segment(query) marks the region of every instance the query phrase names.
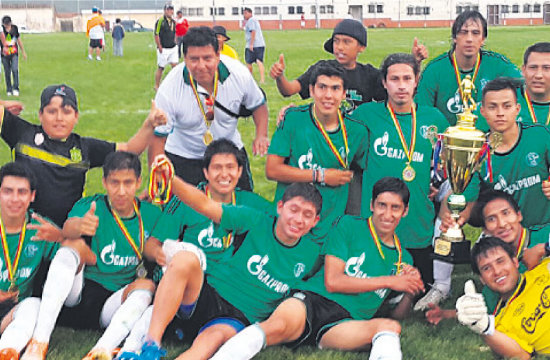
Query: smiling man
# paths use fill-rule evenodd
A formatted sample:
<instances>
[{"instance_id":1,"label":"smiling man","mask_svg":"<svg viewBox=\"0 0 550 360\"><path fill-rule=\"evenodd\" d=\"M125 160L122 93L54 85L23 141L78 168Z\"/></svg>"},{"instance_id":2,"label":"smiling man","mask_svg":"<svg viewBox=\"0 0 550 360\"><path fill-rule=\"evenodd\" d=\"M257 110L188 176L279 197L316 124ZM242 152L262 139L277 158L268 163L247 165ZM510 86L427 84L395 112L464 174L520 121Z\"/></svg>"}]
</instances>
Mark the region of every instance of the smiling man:
<instances>
[{"instance_id":1,"label":"smiling man","mask_svg":"<svg viewBox=\"0 0 550 360\"><path fill-rule=\"evenodd\" d=\"M319 219L322 200L318 191L310 184L296 183L287 188L283 197L277 204L277 218L249 207L222 204L209 198L200 190L176 177L173 180L173 191L184 203L210 219L224 231L235 235L246 234L242 244L232 257L224 262L224 271L211 273L206 279L198 257L191 251L179 251L170 262L160 283L155 297L152 318L146 341L142 349L141 358L150 360L159 359L165 353L159 346L167 325L177 316L185 333L199 333L190 349L177 359L189 359L208 358L228 339L247 325L267 318L289 289L311 272L318 260L320 248L312 239L309 232Z\"/></svg>"},{"instance_id":2,"label":"smiling man","mask_svg":"<svg viewBox=\"0 0 550 360\"><path fill-rule=\"evenodd\" d=\"M241 106L251 111L256 128L256 135L252 145L253 154L265 155L269 146L268 131L268 112L263 94L245 66L238 61L225 56L220 56L217 37L213 29L206 27L194 27L189 30L184 38L184 62L176 67L163 81L156 95L156 105L167 114L167 125L155 128L155 136L149 149L150 161L157 155L166 153L174 165L176 174L188 182L195 185L205 180L202 167L202 159L207 146L213 140L224 138L231 140L240 150L246 161L239 184L239 188L252 191L253 186L248 159L244 145L237 127Z\"/></svg>"}]
</instances>

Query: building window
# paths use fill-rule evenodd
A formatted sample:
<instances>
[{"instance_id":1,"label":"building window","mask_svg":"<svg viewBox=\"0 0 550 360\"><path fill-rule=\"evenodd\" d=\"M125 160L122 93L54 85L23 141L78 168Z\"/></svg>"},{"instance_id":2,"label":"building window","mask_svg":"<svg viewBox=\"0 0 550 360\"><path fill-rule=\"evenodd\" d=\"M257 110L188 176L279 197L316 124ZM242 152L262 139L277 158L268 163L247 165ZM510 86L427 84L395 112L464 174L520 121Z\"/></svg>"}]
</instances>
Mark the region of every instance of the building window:
<instances>
[{"instance_id":1,"label":"building window","mask_svg":"<svg viewBox=\"0 0 550 360\"><path fill-rule=\"evenodd\" d=\"M379 5L376 5L377 10L375 11L378 13L383 13L383 5L381 4L377 4Z\"/></svg>"},{"instance_id":2,"label":"building window","mask_svg":"<svg viewBox=\"0 0 550 360\"><path fill-rule=\"evenodd\" d=\"M296 9L296 13L298 14L302 14L304 13L303 8L302 6L297 6Z\"/></svg>"},{"instance_id":3,"label":"building window","mask_svg":"<svg viewBox=\"0 0 550 360\"><path fill-rule=\"evenodd\" d=\"M262 13L265 14L270 14L269 8L268 6L264 6L263 8L262 6Z\"/></svg>"},{"instance_id":4,"label":"building window","mask_svg":"<svg viewBox=\"0 0 550 360\"><path fill-rule=\"evenodd\" d=\"M295 12L295 7L293 6L289 6L288 9L288 14L294 14Z\"/></svg>"},{"instance_id":5,"label":"building window","mask_svg":"<svg viewBox=\"0 0 550 360\"><path fill-rule=\"evenodd\" d=\"M197 16L203 16L204 14L204 9L202 8L196 8L197 14Z\"/></svg>"},{"instance_id":6,"label":"building window","mask_svg":"<svg viewBox=\"0 0 550 360\"><path fill-rule=\"evenodd\" d=\"M513 5L512 8L512 13L519 13L519 5L515 4L517 5Z\"/></svg>"},{"instance_id":7,"label":"building window","mask_svg":"<svg viewBox=\"0 0 550 360\"><path fill-rule=\"evenodd\" d=\"M223 7L219 7L218 10L218 15L223 16L225 15L225 8Z\"/></svg>"},{"instance_id":8,"label":"building window","mask_svg":"<svg viewBox=\"0 0 550 360\"><path fill-rule=\"evenodd\" d=\"M197 14L196 10L198 9L195 8L189 8L188 11L188 15L191 16L196 16Z\"/></svg>"},{"instance_id":9,"label":"building window","mask_svg":"<svg viewBox=\"0 0 550 360\"><path fill-rule=\"evenodd\" d=\"M262 10L261 7L254 7L254 13L255 15L259 15L262 14Z\"/></svg>"},{"instance_id":10,"label":"building window","mask_svg":"<svg viewBox=\"0 0 550 360\"><path fill-rule=\"evenodd\" d=\"M505 14L509 13L509 5L502 5L501 10L502 13Z\"/></svg>"},{"instance_id":11,"label":"building window","mask_svg":"<svg viewBox=\"0 0 550 360\"><path fill-rule=\"evenodd\" d=\"M183 16L187 16L188 14L188 9L186 7L182 7L181 9L182 13Z\"/></svg>"},{"instance_id":12,"label":"building window","mask_svg":"<svg viewBox=\"0 0 550 360\"><path fill-rule=\"evenodd\" d=\"M536 13L540 13L541 11L541 5L539 4L534 4L533 7L533 12Z\"/></svg>"},{"instance_id":13,"label":"building window","mask_svg":"<svg viewBox=\"0 0 550 360\"><path fill-rule=\"evenodd\" d=\"M463 11L463 7L461 6L456 6L456 14L458 15L462 13Z\"/></svg>"},{"instance_id":14,"label":"building window","mask_svg":"<svg viewBox=\"0 0 550 360\"><path fill-rule=\"evenodd\" d=\"M479 6L475 5L473 6L472 7L473 12L474 11L478 11L479 13Z\"/></svg>"},{"instance_id":15,"label":"building window","mask_svg":"<svg viewBox=\"0 0 550 360\"><path fill-rule=\"evenodd\" d=\"M407 15L412 15L414 14L414 10L413 6L408 6L407 9Z\"/></svg>"},{"instance_id":16,"label":"building window","mask_svg":"<svg viewBox=\"0 0 550 360\"><path fill-rule=\"evenodd\" d=\"M239 8L237 7L232 7L232 15L239 15Z\"/></svg>"},{"instance_id":17,"label":"building window","mask_svg":"<svg viewBox=\"0 0 550 360\"><path fill-rule=\"evenodd\" d=\"M368 5L368 13L374 13L375 11L375 5L371 4L372 5Z\"/></svg>"},{"instance_id":18,"label":"building window","mask_svg":"<svg viewBox=\"0 0 550 360\"><path fill-rule=\"evenodd\" d=\"M320 10L319 13L321 14L325 14L326 12L326 7L324 6L320 6L319 9Z\"/></svg>"},{"instance_id":19,"label":"building window","mask_svg":"<svg viewBox=\"0 0 550 360\"><path fill-rule=\"evenodd\" d=\"M527 13L531 12L531 5L529 4L524 4L523 8L523 12L526 13Z\"/></svg>"},{"instance_id":20,"label":"building window","mask_svg":"<svg viewBox=\"0 0 550 360\"><path fill-rule=\"evenodd\" d=\"M315 14L316 12L316 6L314 5L312 5L310 11L311 9L310 13L312 14Z\"/></svg>"},{"instance_id":21,"label":"building window","mask_svg":"<svg viewBox=\"0 0 550 360\"><path fill-rule=\"evenodd\" d=\"M430 7L423 7L423 14L426 15L430 15Z\"/></svg>"},{"instance_id":22,"label":"building window","mask_svg":"<svg viewBox=\"0 0 550 360\"><path fill-rule=\"evenodd\" d=\"M415 15L421 15L422 13L422 7L418 6L416 7L415 8Z\"/></svg>"},{"instance_id":23,"label":"building window","mask_svg":"<svg viewBox=\"0 0 550 360\"><path fill-rule=\"evenodd\" d=\"M333 14L334 12L334 6L332 5L327 5L326 8L326 12L329 14Z\"/></svg>"}]
</instances>

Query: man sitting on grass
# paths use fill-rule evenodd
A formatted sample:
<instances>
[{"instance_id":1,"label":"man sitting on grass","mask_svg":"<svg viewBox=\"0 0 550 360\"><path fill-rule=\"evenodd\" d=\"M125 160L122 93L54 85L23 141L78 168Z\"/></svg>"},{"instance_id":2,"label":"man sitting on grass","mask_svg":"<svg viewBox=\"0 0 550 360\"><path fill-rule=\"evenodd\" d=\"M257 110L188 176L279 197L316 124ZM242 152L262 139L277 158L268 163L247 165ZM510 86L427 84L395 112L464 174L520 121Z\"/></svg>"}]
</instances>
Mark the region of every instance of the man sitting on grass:
<instances>
[{"instance_id":1,"label":"man sitting on grass","mask_svg":"<svg viewBox=\"0 0 550 360\"><path fill-rule=\"evenodd\" d=\"M402 359L399 337L401 327L397 321L373 317L391 290L406 293L394 312L395 316L402 317L410 307L414 295L425 289L418 270L409 265L412 261L411 255L402 247L395 233L395 229L408 210L409 191L405 183L398 178L386 177L381 179L373 187L371 204L372 216L367 219L348 215L341 217L329 234L324 248L325 258L324 270L319 271L313 278L297 286L298 290L292 291L291 296L281 303L266 321L249 326L231 339L215 354L212 360L240 360L251 359L265 347L288 342L294 347L303 344L316 345L322 349L361 350L367 348L372 344L370 359Z\"/></svg>"}]
</instances>

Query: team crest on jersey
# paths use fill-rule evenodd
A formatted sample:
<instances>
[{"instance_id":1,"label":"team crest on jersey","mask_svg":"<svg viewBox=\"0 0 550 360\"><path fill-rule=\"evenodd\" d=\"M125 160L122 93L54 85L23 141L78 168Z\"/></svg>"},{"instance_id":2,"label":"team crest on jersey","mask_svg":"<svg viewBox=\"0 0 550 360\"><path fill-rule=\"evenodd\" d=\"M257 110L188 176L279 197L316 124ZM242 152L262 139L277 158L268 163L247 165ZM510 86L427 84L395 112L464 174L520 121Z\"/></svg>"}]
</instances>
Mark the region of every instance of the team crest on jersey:
<instances>
[{"instance_id":1,"label":"team crest on jersey","mask_svg":"<svg viewBox=\"0 0 550 360\"><path fill-rule=\"evenodd\" d=\"M223 244L221 239L216 237L213 237L214 229L214 227L212 221L208 227L208 228L204 229L200 231L198 237L198 241L201 247L206 248L214 247L215 248L219 248L219 249L223 248Z\"/></svg>"},{"instance_id":2,"label":"team crest on jersey","mask_svg":"<svg viewBox=\"0 0 550 360\"><path fill-rule=\"evenodd\" d=\"M305 269L305 264L301 263L297 263L294 268L294 275L297 279L298 278L304 273Z\"/></svg>"},{"instance_id":3,"label":"team crest on jersey","mask_svg":"<svg viewBox=\"0 0 550 360\"><path fill-rule=\"evenodd\" d=\"M540 160L540 156L537 153L533 152L529 152L526 156L525 160L526 160L527 165L531 167L535 167L539 164Z\"/></svg>"},{"instance_id":4,"label":"team crest on jersey","mask_svg":"<svg viewBox=\"0 0 550 360\"><path fill-rule=\"evenodd\" d=\"M252 276L256 277L260 281L267 287L272 290L278 293L284 293L289 290L289 285L281 281L274 278L264 267L269 261L269 257L266 253L266 255L252 255L249 259L247 263L247 269Z\"/></svg>"},{"instance_id":5,"label":"team crest on jersey","mask_svg":"<svg viewBox=\"0 0 550 360\"><path fill-rule=\"evenodd\" d=\"M462 110L463 106L461 97L459 92L457 91L452 97L448 99L447 104L447 110L452 113L454 114L458 113Z\"/></svg>"},{"instance_id":6,"label":"team crest on jersey","mask_svg":"<svg viewBox=\"0 0 550 360\"><path fill-rule=\"evenodd\" d=\"M383 136L376 138L373 145L374 151L378 156L382 156L394 159L405 159L407 155L402 148L393 148L387 146L389 138L388 132L384 132ZM424 154L419 152L415 151L413 155L413 162L423 162ZM426 132L428 131L426 128Z\"/></svg>"},{"instance_id":7,"label":"team crest on jersey","mask_svg":"<svg viewBox=\"0 0 550 360\"><path fill-rule=\"evenodd\" d=\"M100 254L100 257L103 263L107 265L124 266L134 265L138 265L140 261L136 256L121 256L115 253L116 247L116 243L114 238L111 243L103 248Z\"/></svg>"},{"instance_id":8,"label":"team crest on jersey","mask_svg":"<svg viewBox=\"0 0 550 360\"><path fill-rule=\"evenodd\" d=\"M366 256L364 252L358 257L352 257L350 258L346 261L345 272L348 276L353 277L360 278L364 278L368 277L367 274L363 273L360 269L361 265L364 263L365 259Z\"/></svg>"},{"instance_id":9,"label":"team crest on jersey","mask_svg":"<svg viewBox=\"0 0 550 360\"><path fill-rule=\"evenodd\" d=\"M426 139L430 140L432 135L432 134L437 135L438 130L436 126L434 125L430 126L424 125L420 127L420 133L423 138Z\"/></svg>"},{"instance_id":10,"label":"team crest on jersey","mask_svg":"<svg viewBox=\"0 0 550 360\"><path fill-rule=\"evenodd\" d=\"M321 167L313 162L313 151L310 147L307 153L308 154L302 155L300 156L298 160L298 167L301 169L316 169Z\"/></svg>"},{"instance_id":11,"label":"team crest on jersey","mask_svg":"<svg viewBox=\"0 0 550 360\"><path fill-rule=\"evenodd\" d=\"M45 137L44 139L44 134L40 133L36 133L38 134L35 134L34 141L37 146L39 146L44 143Z\"/></svg>"},{"instance_id":12,"label":"team crest on jersey","mask_svg":"<svg viewBox=\"0 0 550 360\"><path fill-rule=\"evenodd\" d=\"M74 146L71 150L70 148L70 155L71 161L76 162L81 162L82 160L82 155L81 150L75 147Z\"/></svg>"},{"instance_id":13,"label":"team crest on jersey","mask_svg":"<svg viewBox=\"0 0 550 360\"><path fill-rule=\"evenodd\" d=\"M529 188L541 183L541 178L539 173L534 175L519 179L513 183L508 184L505 178L501 175L498 176L494 185L494 190L501 190L508 193L512 195L517 191ZM486 175L485 181L488 181L490 175Z\"/></svg>"},{"instance_id":14,"label":"team crest on jersey","mask_svg":"<svg viewBox=\"0 0 550 360\"><path fill-rule=\"evenodd\" d=\"M31 258L35 256L38 251L38 246L34 244L30 244L25 247L24 253L27 258Z\"/></svg>"}]
</instances>

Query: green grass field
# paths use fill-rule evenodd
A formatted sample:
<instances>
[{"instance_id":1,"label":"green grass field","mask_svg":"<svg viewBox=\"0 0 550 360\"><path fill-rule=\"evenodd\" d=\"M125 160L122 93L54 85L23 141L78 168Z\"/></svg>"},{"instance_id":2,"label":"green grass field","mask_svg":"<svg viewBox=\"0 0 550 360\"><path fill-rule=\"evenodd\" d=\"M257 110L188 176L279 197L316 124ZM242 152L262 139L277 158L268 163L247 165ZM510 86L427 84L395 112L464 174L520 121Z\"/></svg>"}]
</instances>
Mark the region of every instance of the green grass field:
<instances>
[{"instance_id":1,"label":"green grass field","mask_svg":"<svg viewBox=\"0 0 550 360\"><path fill-rule=\"evenodd\" d=\"M79 96L80 119L75 131L82 135L97 137L114 141L126 141L138 128L148 112L150 101L154 96L152 75L156 65L156 57L151 33L128 34L124 42L124 58L114 58L110 48L102 55L103 62L86 60L87 42L84 34L60 33L24 35L23 40L29 57L27 61L20 60L21 100L26 107L21 117L37 123L40 91L49 84L66 83L74 87ZM427 324L421 314L415 314L403 323L402 349L405 359L462 359L492 359L493 355L480 339L467 329L448 321L434 327ZM332 33L327 30L272 32L264 32L267 41L266 70L277 59L280 53L284 53L287 67L286 76L292 79L298 76L311 64L320 59L331 58L322 49L322 44ZM369 29L368 50L360 56L360 60L378 66L386 55L392 52L409 52L415 36L430 49L430 59L448 49L450 44L450 29ZM490 28L487 47L507 55L515 64L520 65L524 49L531 43L548 40L549 27ZM100 333L59 329L54 332L48 359L81 359L99 337ZM306 348L293 352L281 346L263 351L257 359L335 359L366 359L368 354L322 351ZM263 87L267 95L270 114L270 135L274 131L276 115L281 107L291 102L300 103L299 96L286 99L278 94L274 81L267 77L266 83ZM256 191L272 200L275 184L265 179L264 170L265 158L253 157L251 162ZM472 277L469 267L461 266L455 272L453 299L460 295L465 278ZM249 153L254 133L253 122L248 119L240 122L239 127ZM89 173L86 190L89 195L101 191L100 171L96 169ZM244 33L232 32L230 44L243 56ZM169 358L173 358L186 347L176 343L168 343ZM10 149L4 144L0 152L1 163L10 161ZM0 98L5 99L5 87L1 85ZM452 308L454 301L449 301L445 305ZM469 234L474 237L476 231L470 229ZM108 38L108 48L112 44Z\"/></svg>"}]
</instances>

